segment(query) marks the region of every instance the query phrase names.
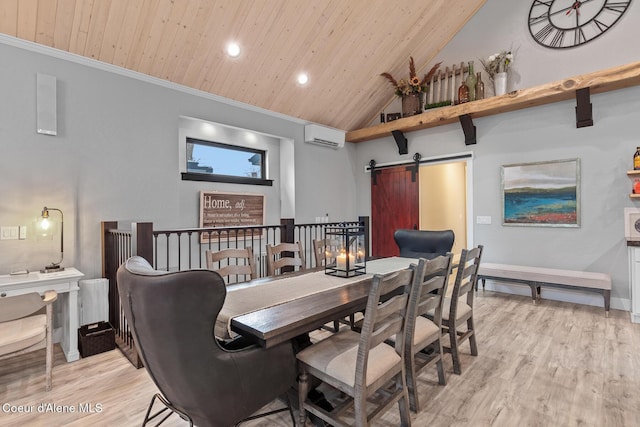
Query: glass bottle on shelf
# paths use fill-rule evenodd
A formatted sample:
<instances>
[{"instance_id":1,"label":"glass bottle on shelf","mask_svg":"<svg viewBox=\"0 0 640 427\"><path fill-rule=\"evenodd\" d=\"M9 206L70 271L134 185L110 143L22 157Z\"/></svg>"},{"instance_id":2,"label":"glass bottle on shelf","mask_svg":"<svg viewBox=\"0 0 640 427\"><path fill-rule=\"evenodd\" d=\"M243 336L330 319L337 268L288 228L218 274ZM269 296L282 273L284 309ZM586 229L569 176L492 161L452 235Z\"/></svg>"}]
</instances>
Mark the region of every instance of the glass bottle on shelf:
<instances>
[{"instance_id":1,"label":"glass bottle on shelf","mask_svg":"<svg viewBox=\"0 0 640 427\"><path fill-rule=\"evenodd\" d=\"M469 91L469 101L473 101L476 100L476 94L475 90L477 81L476 80L476 75L474 69L474 62L469 60L468 65L468 74L465 81Z\"/></svg>"},{"instance_id":2,"label":"glass bottle on shelf","mask_svg":"<svg viewBox=\"0 0 640 427\"><path fill-rule=\"evenodd\" d=\"M634 166L634 170L640 170L640 147L637 147L636 151L634 155L633 162Z\"/></svg>"},{"instance_id":3,"label":"glass bottle on shelf","mask_svg":"<svg viewBox=\"0 0 640 427\"><path fill-rule=\"evenodd\" d=\"M464 103L469 102L470 98L469 97L469 88L465 82L464 79L461 83L460 87L458 89L458 103L460 104Z\"/></svg>"},{"instance_id":4,"label":"glass bottle on shelf","mask_svg":"<svg viewBox=\"0 0 640 427\"><path fill-rule=\"evenodd\" d=\"M477 76L476 80L477 80L476 84L475 89L476 100L479 100L484 99L484 84L481 78L481 72L477 72Z\"/></svg>"}]
</instances>

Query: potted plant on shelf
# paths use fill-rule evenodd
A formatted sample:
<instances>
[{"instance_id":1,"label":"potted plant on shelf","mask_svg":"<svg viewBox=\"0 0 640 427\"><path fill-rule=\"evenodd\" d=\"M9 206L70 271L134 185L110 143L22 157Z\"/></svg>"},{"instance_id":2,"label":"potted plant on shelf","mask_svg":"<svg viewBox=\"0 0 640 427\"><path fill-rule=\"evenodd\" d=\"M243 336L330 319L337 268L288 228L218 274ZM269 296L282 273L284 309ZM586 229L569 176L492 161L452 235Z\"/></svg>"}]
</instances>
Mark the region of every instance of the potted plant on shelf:
<instances>
[{"instance_id":1,"label":"potted plant on shelf","mask_svg":"<svg viewBox=\"0 0 640 427\"><path fill-rule=\"evenodd\" d=\"M513 54L509 51L504 51L504 50L499 53L492 55L487 60L481 59L480 60L483 66L490 79L494 85L494 91L496 96L503 95L507 92L507 73L513 60Z\"/></svg>"},{"instance_id":2,"label":"potted plant on shelf","mask_svg":"<svg viewBox=\"0 0 640 427\"><path fill-rule=\"evenodd\" d=\"M391 74L386 72L380 75L384 77L392 84L395 89L395 94L402 98L402 116L406 117L422 113L423 95L427 89L427 84L433 76L441 63L438 63L431 68L429 72L424 75L422 79L417 76L413 57L410 57L409 64L409 80L401 79L397 81L393 78Z\"/></svg>"}]
</instances>

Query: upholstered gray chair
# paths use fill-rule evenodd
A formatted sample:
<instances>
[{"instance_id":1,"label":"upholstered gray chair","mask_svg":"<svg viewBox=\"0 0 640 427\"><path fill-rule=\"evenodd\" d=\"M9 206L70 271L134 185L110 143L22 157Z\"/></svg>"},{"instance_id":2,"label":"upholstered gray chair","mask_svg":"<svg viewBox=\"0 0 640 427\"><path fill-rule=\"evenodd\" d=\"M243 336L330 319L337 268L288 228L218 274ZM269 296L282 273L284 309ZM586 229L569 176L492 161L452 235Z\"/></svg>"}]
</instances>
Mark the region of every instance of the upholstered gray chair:
<instances>
[{"instance_id":1,"label":"upholstered gray chair","mask_svg":"<svg viewBox=\"0 0 640 427\"><path fill-rule=\"evenodd\" d=\"M208 270L193 270L168 273L154 270L142 257L132 257L118 269L117 283L124 312L144 365L160 392L152 398L143 425L169 409L198 427L236 425L279 396L284 396L296 381L296 361L291 344L287 342L267 350L253 345L245 347L236 341L222 344L213 336L214 324L226 297L225 283L218 273ZM156 397L166 406L150 416ZM294 421L291 405L287 406ZM165 419L172 414L167 412Z\"/></svg>"},{"instance_id":2,"label":"upholstered gray chair","mask_svg":"<svg viewBox=\"0 0 640 427\"><path fill-rule=\"evenodd\" d=\"M394 232L394 239L400 250L400 256L410 258L419 258L432 259L438 256L443 256L452 250L455 237L453 230L423 230L399 229Z\"/></svg>"}]
</instances>

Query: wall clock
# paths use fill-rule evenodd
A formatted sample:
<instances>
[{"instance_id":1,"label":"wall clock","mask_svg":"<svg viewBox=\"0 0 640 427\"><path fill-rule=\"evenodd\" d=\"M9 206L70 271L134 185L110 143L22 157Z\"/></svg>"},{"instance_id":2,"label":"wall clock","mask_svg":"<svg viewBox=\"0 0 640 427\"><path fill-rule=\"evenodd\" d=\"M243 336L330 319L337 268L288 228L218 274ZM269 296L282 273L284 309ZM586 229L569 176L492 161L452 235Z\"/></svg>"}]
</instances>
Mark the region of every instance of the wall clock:
<instances>
[{"instance_id":1,"label":"wall clock","mask_svg":"<svg viewBox=\"0 0 640 427\"><path fill-rule=\"evenodd\" d=\"M601 0L554 0L548 1L534 0L529 13L528 25L530 33L536 42L546 47L558 49L570 48L582 45L600 36L609 30L622 17L629 7L631 0L623 1Z\"/></svg>"}]
</instances>

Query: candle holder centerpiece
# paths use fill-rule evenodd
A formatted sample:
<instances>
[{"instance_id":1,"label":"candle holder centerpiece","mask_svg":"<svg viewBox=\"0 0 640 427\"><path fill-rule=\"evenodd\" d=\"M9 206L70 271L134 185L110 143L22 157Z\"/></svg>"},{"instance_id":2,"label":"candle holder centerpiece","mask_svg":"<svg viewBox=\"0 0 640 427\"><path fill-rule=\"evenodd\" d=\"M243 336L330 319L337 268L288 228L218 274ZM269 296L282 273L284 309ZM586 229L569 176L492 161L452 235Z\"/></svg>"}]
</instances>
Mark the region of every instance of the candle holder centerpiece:
<instances>
[{"instance_id":1,"label":"candle holder centerpiece","mask_svg":"<svg viewBox=\"0 0 640 427\"><path fill-rule=\"evenodd\" d=\"M364 226L339 225L337 226L327 227L325 233L327 239L333 239L340 242L335 258L330 259L325 252L325 273L331 275L341 277L352 277L358 275L366 274L366 262L365 233Z\"/></svg>"}]
</instances>

